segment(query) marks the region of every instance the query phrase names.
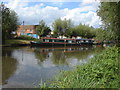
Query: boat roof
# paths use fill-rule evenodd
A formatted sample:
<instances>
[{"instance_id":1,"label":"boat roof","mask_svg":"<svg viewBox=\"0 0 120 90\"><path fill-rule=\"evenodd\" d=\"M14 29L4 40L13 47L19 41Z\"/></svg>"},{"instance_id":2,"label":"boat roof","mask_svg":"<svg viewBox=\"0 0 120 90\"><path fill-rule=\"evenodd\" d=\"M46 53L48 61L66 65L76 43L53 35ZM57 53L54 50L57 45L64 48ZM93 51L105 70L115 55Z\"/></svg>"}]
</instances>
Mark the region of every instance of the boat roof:
<instances>
[{"instance_id":1,"label":"boat roof","mask_svg":"<svg viewBox=\"0 0 120 90\"><path fill-rule=\"evenodd\" d=\"M45 37L41 39L52 39L63 40L74 40L76 39L64 38L66 39L62 38L55 38Z\"/></svg>"},{"instance_id":2,"label":"boat roof","mask_svg":"<svg viewBox=\"0 0 120 90\"><path fill-rule=\"evenodd\" d=\"M90 39L86 39L80 38L82 39L75 39L78 40L92 40Z\"/></svg>"},{"instance_id":3,"label":"boat roof","mask_svg":"<svg viewBox=\"0 0 120 90\"><path fill-rule=\"evenodd\" d=\"M41 38L44 39L50 39L63 40L93 40L91 39L82 39L84 38L78 39L66 38L57 38L45 37Z\"/></svg>"}]
</instances>

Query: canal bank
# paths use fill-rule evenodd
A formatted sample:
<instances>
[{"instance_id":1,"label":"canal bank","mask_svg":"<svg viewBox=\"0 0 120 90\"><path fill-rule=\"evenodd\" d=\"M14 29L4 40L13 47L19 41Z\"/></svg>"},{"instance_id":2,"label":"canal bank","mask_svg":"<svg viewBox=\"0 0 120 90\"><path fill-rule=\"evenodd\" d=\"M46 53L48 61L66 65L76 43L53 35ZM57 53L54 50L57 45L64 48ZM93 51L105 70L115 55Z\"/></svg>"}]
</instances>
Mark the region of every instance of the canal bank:
<instances>
[{"instance_id":1,"label":"canal bank","mask_svg":"<svg viewBox=\"0 0 120 90\"><path fill-rule=\"evenodd\" d=\"M63 71L58 75L54 81L50 82L51 83L49 87L44 83L41 85L41 88L119 88L119 82L120 84L119 77L119 71L118 50L120 48L113 46L115 47L110 47L105 49L101 54L97 55L93 58L87 63L82 66L80 65L76 67L77 68L71 71Z\"/></svg>"},{"instance_id":2,"label":"canal bank","mask_svg":"<svg viewBox=\"0 0 120 90\"><path fill-rule=\"evenodd\" d=\"M23 46L29 46L31 41L34 41L32 40L25 40L21 39L23 40L19 39L13 39L9 40L6 40L5 44L1 45L0 46L6 47L10 47Z\"/></svg>"}]
</instances>

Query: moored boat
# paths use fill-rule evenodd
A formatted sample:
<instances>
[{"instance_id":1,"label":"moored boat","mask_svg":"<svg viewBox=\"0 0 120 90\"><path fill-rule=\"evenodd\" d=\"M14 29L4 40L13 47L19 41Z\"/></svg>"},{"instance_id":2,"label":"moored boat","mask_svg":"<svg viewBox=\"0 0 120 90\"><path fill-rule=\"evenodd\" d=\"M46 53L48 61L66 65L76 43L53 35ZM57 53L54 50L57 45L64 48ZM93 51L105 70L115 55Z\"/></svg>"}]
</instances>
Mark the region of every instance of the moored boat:
<instances>
[{"instance_id":1,"label":"moored boat","mask_svg":"<svg viewBox=\"0 0 120 90\"><path fill-rule=\"evenodd\" d=\"M41 40L36 42L34 41L31 42L31 45L33 45L37 46L35 45L40 46L72 46L77 45L75 46L86 45L92 45L93 44L93 40L87 39L69 39L57 38L53 38L45 37L41 39Z\"/></svg>"}]
</instances>

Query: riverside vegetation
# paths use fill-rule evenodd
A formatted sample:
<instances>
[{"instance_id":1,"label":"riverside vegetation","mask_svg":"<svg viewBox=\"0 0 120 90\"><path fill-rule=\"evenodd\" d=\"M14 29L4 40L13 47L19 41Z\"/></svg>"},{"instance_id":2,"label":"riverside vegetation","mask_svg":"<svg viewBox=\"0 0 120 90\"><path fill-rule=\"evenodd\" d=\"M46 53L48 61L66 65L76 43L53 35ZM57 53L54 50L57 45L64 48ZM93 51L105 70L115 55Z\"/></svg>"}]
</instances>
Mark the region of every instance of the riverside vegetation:
<instances>
[{"instance_id":1,"label":"riverside vegetation","mask_svg":"<svg viewBox=\"0 0 120 90\"><path fill-rule=\"evenodd\" d=\"M54 81L50 82L51 83L48 87L45 83L41 85L41 88L119 88L119 73L118 69L119 67L119 63L118 58L119 48L115 46L111 47L109 47L104 50L101 54L97 55L93 58L86 64L77 66L74 70L70 71L63 71L57 76L56 77Z\"/></svg>"}]
</instances>

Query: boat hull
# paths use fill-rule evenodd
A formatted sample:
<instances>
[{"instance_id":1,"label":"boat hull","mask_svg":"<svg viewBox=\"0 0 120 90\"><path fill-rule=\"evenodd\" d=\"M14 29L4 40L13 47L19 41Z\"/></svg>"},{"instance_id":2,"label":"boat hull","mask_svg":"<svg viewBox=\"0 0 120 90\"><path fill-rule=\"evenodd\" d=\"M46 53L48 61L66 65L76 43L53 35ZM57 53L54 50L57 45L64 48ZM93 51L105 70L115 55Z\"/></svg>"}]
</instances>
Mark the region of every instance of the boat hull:
<instances>
[{"instance_id":1,"label":"boat hull","mask_svg":"<svg viewBox=\"0 0 120 90\"><path fill-rule=\"evenodd\" d=\"M77 43L72 43L68 44L70 43L65 44L61 43L41 43L31 42L31 45L34 46L75 46L88 45L92 45L92 43L82 43L76 44Z\"/></svg>"}]
</instances>

